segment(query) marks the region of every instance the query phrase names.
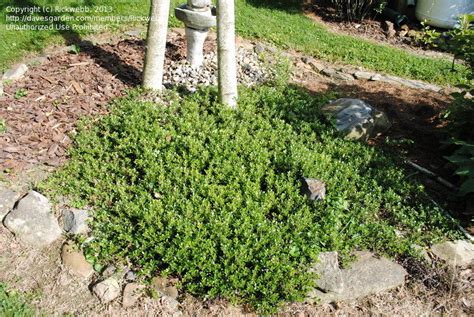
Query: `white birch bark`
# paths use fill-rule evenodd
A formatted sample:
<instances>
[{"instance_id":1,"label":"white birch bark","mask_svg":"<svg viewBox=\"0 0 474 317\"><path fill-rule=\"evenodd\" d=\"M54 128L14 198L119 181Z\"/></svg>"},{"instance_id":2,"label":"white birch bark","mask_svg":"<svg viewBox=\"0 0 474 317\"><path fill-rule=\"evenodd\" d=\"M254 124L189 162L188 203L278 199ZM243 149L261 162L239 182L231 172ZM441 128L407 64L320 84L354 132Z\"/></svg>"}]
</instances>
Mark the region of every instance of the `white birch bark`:
<instances>
[{"instance_id":1,"label":"white birch bark","mask_svg":"<svg viewBox=\"0 0 474 317\"><path fill-rule=\"evenodd\" d=\"M161 90L162 86L164 67L168 21L170 4L170 0L152 0L151 2L150 19L148 27L147 40L147 45L143 77L143 87L157 90Z\"/></svg>"},{"instance_id":2,"label":"white birch bark","mask_svg":"<svg viewBox=\"0 0 474 317\"><path fill-rule=\"evenodd\" d=\"M236 55L235 32L235 17L234 0L217 0L217 27L218 49L218 85L220 102L233 108L237 106L237 72Z\"/></svg>"}]
</instances>

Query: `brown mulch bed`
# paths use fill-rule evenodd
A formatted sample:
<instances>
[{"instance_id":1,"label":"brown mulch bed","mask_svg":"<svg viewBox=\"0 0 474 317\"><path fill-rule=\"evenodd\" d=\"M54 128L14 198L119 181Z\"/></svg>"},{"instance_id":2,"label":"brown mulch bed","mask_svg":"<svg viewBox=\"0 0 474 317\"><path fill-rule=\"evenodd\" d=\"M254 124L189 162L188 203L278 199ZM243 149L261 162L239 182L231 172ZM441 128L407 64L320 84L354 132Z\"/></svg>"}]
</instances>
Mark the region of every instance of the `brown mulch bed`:
<instances>
[{"instance_id":1,"label":"brown mulch bed","mask_svg":"<svg viewBox=\"0 0 474 317\"><path fill-rule=\"evenodd\" d=\"M32 67L24 78L5 86L5 96L0 97L0 117L6 121L7 132L0 134L0 172L10 172L20 171L38 164L45 164L51 166L59 166L67 159L66 149L71 143L70 135L74 132L77 120L86 116L94 117L106 114L108 110L108 103L113 99L124 95L125 91L140 84L146 43L140 39L126 39L113 44L93 45L89 42L82 42L79 54L68 53L64 48L53 54L40 66ZM185 59L185 41L180 32L171 32L167 47L167 61ZM216 46L209 42L205 48L208 52ZM21 91L26 91L27 95L22 97Z\"/></svg>"}]
</instances>

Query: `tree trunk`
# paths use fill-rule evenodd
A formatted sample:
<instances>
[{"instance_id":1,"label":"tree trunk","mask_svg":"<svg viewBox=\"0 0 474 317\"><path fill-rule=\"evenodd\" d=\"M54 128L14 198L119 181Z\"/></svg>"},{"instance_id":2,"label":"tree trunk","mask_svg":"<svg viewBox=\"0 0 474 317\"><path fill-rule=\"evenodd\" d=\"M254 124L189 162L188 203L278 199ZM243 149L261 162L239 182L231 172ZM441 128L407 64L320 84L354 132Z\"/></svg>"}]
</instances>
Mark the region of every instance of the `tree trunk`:
<instances>
[{"instance_id":1,"label":"tree trunk","mask_svg":"<svg viewBox=\"0 0 474 317\"><path fill-rule=\"evenodd\" d=\"M163 72L164 67L166 44L166 38L167 34L170 0L152 0L151 2L150 19L148 27L147 40L147 45L144 69L143 78L143 87L158 90L162 89Z\"/></svg>"},{"instance_id":2,"label":"tree trunk","mask_svg":"<svg viewBox=\"0 0 474 317\"><path fill-rule=\"evenodd\" d=\"M236 56L235 31L234 0L217 0L217 27L218 49L218 81L220 102L231 107L236 107L237 103L237 73Z\"/></svg>"}]
</instances>

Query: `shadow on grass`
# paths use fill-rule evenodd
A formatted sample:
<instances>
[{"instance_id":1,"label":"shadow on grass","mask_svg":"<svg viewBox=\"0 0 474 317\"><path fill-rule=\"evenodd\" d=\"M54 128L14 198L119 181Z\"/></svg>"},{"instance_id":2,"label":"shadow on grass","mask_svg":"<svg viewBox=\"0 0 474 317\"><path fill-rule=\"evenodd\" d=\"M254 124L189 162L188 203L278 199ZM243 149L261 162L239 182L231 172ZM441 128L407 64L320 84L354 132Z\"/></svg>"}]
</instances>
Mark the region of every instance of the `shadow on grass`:
<instances>
[{"instance_id":1,"label":"shadow on grass","mask_svg":"<svg viewBox=\"0 0 474 317\"><path fill-rule=\"evenodd\" d=\"M247 0L246 2L250 4L255 7L267 8L280 10L287 11L291 13L298 13L302 12L303 6L306 1L304 0Z\"/></svg>"}]
</instances>

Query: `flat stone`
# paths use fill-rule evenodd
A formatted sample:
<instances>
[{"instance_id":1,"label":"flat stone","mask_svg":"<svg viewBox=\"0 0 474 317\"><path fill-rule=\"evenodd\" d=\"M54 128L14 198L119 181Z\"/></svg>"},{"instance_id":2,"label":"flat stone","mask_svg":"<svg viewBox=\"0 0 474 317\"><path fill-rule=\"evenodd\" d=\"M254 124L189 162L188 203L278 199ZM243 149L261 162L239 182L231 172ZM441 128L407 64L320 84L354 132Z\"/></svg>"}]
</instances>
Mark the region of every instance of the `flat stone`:
<instances>
[{"instance_id":1,"label":"flat stone","mask_svg":"<svg viewBox=\"0 0 474 317\"><path fill-rule=\"evenodd\" d=\"M325 184L323 181L313 178L303 178L302 185L302 189L303 193L307 196L309 200L322 200L325 198L326 190Z\"/></svg>"},{"instance_id":2,"label":"flat stone","mask_svg":"<svg viewBox=\"0 0 474 317\"><path fill-rule=\"evenodd\" d=\"M23 77L28 70L28 69L27 65L23 64L16 64L10 69L2 76L2 80L17 80Z\"/></svg>"},{"instance_id":3,"label":"flat stone","mask_svg":"<svg viewBox=\"0 0 474 317\"><path fill-rule=\"evenodd\" d=\"M82 210L71 208L72 209L63 210L63 215L64 229L67 233L74 234L85 234L89 232L88 222L90 218L88 210Z\"/></svg>"},{"instance_id":4,"label":"flat stone","mask_svg":"<svg viewBox=\"0 0 474 317\"><path fill-rule=\"evenodd\" d=\"M361 71L357 71L353 74L356 79L363 80L370 80L373 76L377 75L376 74L369 72Z\"/></svg>"},{"instance_id":5,"label":"flat stone","mask_svg":"<svg viewBox=\"0 0 474 317\"><path fill-rule=\"evenodd\" d=\"M376 258L371 252L356 252L357 260L352 264L350 268L342 270L342 276L345 287L341 293L332 292L324 292L315 289L307 297L307 302L313 302L318 299L323 303L327 303L341 301L352 301L372 294L376 294L382 292L395 288L404 284L407 273L403 267L385 258Z\"/></svg>"},{"instance_id":6,"label":"flat stone","mask_svg":"<svg viewBox=\"0 0 474 317\"><path fill-rule=\"evenodd\" d=\"M164 296L168 296L175 299L178 297L179 293L176 287L174 287L168 279L164 277L163 277L158 276L153 278L151 282L151 286L162 295Z\"/></svg>"},{"instance_id":7,"label":"flat stone","mask_svg":"<svg viewBox=\"0 0 474 317\"><path fill-rule=\"evenodd\" d=\"M431 248L432 253L439 258L443 260L450 265L455 266L462 266L469 265L474 263L474 246L471 242L464 240L459 240L457 241L450 241L434 245Z\"/></svg>"},{"instance_id":8,"label":"flat stone","mask_svg":"<svg viewBox=\"0 0 474 317\"><path fill-rule=\"evenodd\" d=\"M125 308L133 307L143 294L143 290L145 289L145 286L137 283L129 283L124 287L122 299L122 306Z\"/></svg>"},{"instance_id":9,"label":"flat stone","mask_svg":"<svg viewBox=\"0 0 474 317\"><path fill-rule=\"evenodd\" d=\"M84 254L80 250L76 249L74 245L70 243L65 243L62 248L61 255L63 265L75 275L86 279L90 277L94 272L93 266L88 262L86 260Z\"/></svg>"},{"instance_id":10,"label":"flat stone","mask_svg":"<svg viewBox=\"0 0 474 317\"><path fill-rule=\"evenodd\" d=\"M112 301L118 297L120 296L121 291L120 286L117 280L116 279L111 277L105 280L94 285L92 289L93 293L97 296L102 303L107 303Z\"/></svg>"},{"instance_id":11,"label":"flat stone","mask_svg":"<svg viewBox=\"0 0 474 317\"><path fill-rule=\"evenodd\" d=\"M329 292L342 293L344 289L344 283L343 278L342 271L339 266L338 257L338 252L323 252L319 254L318 262L309 270L312 272L316 273L319 277L316 282L317 288L318 289L324 292Z\"/></svg>"},{"instance_id":12,"label":"flat stone","mask_svg":"<svg viewBox=\"0 0 474 317\"><path fill-rule=\"evenodd\" d=\"M319 62L314 60L310 60L308 64L310 65L313 70L319 73L326 68L326 66Z\"/></svg>"},{"instance_id":13,"label":"flat stone","mask_svg":"<svg viewBox=\"0 0 474 317\"><path fill-rule=\"evenodd\" d=\"M338 80L351 81L355 80L353 76L349 74L342 72L336 70L331 68L326 68L321 71L324 75L325 75L334 79Z\"/></svg>"},{"instance_id":14,"label":"flat stone","mask_svg":"<svg viewBox=\"0 0 474 317\"><path fill-rule=\"evenodd\" d=\"M5 216L13 209L14 205L19 198L19 194L11 190L2 188L0 186L0 222L2 222Z\"/></svg>"},{"instance_id":15,"label":"flat stone","mask_svg":"<svg viewBox=\"0 0 474 317\"><path fill-rule=\"evenodd\" d=\"M19 201L16 207L4 218L4 225L21 241L32 246L40 248L49 245L60 237L62 233L62 231L58 224L57 220L51 212L51 205L46 197L34 191L32 191Z\"/></svg>"},{"instance_id":16,"label":"flat stone","mask_svg":"<svg viewBox=\"0 0 474 317\"><path fill-rule=\"evenodd\" d=\"M137 278L137 276L135 272L131 270L129 270L125 275L124 277L126 281L127 281L131 282L136 280Z\"/></svg>"}]
</instances>

